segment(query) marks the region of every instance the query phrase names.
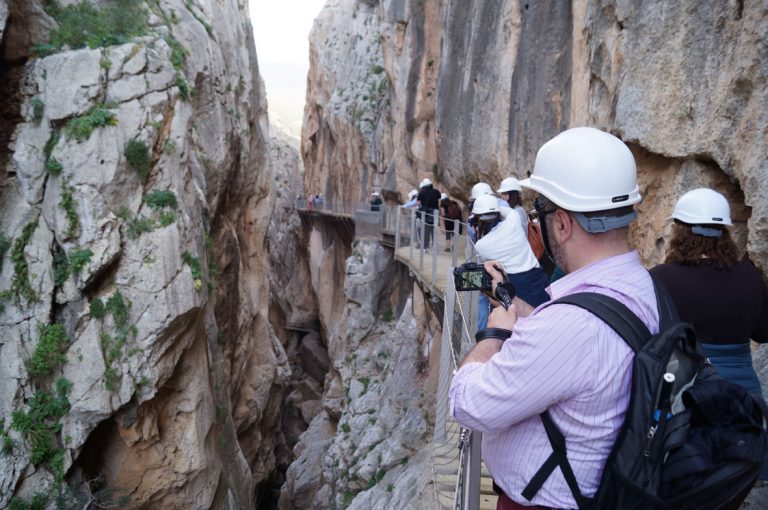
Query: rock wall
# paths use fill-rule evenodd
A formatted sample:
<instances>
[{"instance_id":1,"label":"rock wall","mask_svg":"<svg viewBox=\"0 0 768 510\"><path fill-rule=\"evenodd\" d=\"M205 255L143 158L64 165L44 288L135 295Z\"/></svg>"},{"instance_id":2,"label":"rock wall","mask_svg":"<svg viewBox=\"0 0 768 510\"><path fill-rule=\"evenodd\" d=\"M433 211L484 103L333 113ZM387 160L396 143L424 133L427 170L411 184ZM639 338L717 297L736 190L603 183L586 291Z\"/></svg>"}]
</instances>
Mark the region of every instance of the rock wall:
<instances>
[{"instance_id":1,"label":"rock wall","mask_svg":"<svg viewBox=\"0 0 768 510\"><path fill-rule=\"evenodd\" d=\"M289 361L268 319L269 289L266 231L273 207L265 94L259 76L247 6L243 1L181 0L123 1L118 29L102 14L115 2L97 1L89 18L80 3L0 0L2 123L0 131L0 302L0 420L3 449L0 465L0 508L12 500L56 499L57 506L111 503L124 496L141 508L254 508L257 488L273 472L280 443L282 389L290 373ZM91 33L135 27L132 33L109 32L79 44L71 27L97 19Z\"/></svg>"},{"instance_id":2,"label":"rock wall","mask_svg":"<svg viewBox=\"0 0 768 510\"><path fill-rule=\"evenodd\" d=\"M485 180L495 186L508 174L524 177L531 171L536 151L548 139L568 127L590 125L610 131L625 140L636 153L644 203L640 208L643 217L632 233L646 263L658 263L664 248L664 221L680 193L701 185L716 186L730 198L737 224L735 230L738 244L764 272L768 271L768 206L765 200L768 172L765 156L768 122L768 97L764 83L768 75L766 2L681 1L671 8L662 4L580 0L559 4L511 0L506 2L445 0L329 0L311 35L311 65L302 149L306 167L306 191L323 190L353 204L380 187L391 201L402 197L424 177L431 177L441 189L465 201L474 182ZM385 94L368 105L358 120L360 102L372 97L358 84L371 82L374 61L385 68L377 75L387 79ZM357 54L360 46L370 49L364 59Z\"/></svg>"}]
</instances>

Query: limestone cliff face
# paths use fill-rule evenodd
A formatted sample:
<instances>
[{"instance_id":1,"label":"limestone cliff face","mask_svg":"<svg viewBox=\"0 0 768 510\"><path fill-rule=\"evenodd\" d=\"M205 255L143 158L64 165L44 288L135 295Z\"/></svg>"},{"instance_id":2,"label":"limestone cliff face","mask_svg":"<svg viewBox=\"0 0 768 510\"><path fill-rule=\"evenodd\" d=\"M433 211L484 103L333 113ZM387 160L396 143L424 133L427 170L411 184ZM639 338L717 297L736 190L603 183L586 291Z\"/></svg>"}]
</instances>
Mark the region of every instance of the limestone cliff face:
<instances>
[{"instance_id":1,"label":"limestone cliff face","mask_svg":"<svg viewBox=\"0 0 768 510\"><path fill-rule=\"evenodd\" d=\"M569 5L514 1L406 0L367 1L332 0L320 16L311 37L312 56L303 142L307 189L333 193L352 203L377 187L401 197L425 176L437 181L437 187L465 200L472 185L481 179L497 185L506 175L526 176L531 170L536 151L548 139L568 127L590 125L607 130L624 139L636 153L644 203L633 235L646 262L658 263L664 248L664 221L680 193L701 185L716 186L727 194L734 208L737 242L764 271L768 271L768 238L766 136L768 113L766 43L766 4L759 2L680 2L672 8L645 2L641 7L626 2L576 0ZM363 119L356 119L362 97L372 98L358 84L372 79L371 63L380 58L389 84L382 99L367 105ZM358 58L353 49L375 41L367 59Z\"/></svg>"},{"instance_id":2,"label":"limestone cliff face","mask_svg":"<svg viewBox=\"0 0 768 510\"><path fill-rule=\"evenodd\" d=\"M273 470L282 396L279 389L290 371L283 349L269 322L266 231L274 200L270 185L266 107L246 5L239 1L171 0L126 2L117 27L102 16L115 2L94 2L93 18L84 17L75 2L0 0L2 111L0 193L0 300L0 420L3 450L0 466L0 508L14 497L28 500L36 494L103 503L122 495L142 508L253 508L256 488ZM99 28L134 27L127 33L106 33L88 41L90 48L69 40L72 20L99 19Z\"/></svg>"}]
</instances>

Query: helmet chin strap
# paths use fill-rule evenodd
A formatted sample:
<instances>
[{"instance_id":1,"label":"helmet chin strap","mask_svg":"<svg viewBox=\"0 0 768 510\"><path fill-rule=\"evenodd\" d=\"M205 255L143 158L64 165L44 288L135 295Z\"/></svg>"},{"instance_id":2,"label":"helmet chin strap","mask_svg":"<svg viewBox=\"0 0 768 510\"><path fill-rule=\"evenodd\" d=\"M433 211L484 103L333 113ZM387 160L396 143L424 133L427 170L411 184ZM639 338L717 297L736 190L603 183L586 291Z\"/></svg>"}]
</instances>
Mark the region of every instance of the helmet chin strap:
<instances>
[{"instance_id":1,"label":"helmet chin strap","mask_svg":"<svg viewBox=\"0 0 768 510\"><path fill-rule=\"evenodd\" d=\"M552 262L556 264L554 253L551 247L546 224L546 219L544 216L539 222L541 233L546 255Z\"/></svg>"}]
</instances>

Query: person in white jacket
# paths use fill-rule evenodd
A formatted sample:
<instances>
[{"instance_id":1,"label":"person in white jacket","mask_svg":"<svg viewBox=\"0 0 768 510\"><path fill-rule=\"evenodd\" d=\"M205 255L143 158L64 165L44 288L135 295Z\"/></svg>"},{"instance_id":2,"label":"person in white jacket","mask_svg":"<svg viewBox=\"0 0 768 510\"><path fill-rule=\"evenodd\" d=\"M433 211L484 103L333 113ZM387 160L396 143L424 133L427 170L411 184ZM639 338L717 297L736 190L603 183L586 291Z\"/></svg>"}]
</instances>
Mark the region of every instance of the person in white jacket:
<instances>
[{"instance_id":1,"label":"person in white jacket","mask_svg":"<svg viewBox=\"0 0 768 510\"><path fill-rule=\"evenodd\" d=\"M484 195L476 198L472 211L476 219L476 227L478 239L474 246L481 262L492 260L500 262L516 290L516 295L522 300L535 307L550 299L546 291L549 284L549 280L539 264L528 243L527 234L523 229L518 214L503 215L496 198L491 195ZM487 321L488 308L481 305L478 317L478 329L484 328Z\"/></svg>"}]
</instances>

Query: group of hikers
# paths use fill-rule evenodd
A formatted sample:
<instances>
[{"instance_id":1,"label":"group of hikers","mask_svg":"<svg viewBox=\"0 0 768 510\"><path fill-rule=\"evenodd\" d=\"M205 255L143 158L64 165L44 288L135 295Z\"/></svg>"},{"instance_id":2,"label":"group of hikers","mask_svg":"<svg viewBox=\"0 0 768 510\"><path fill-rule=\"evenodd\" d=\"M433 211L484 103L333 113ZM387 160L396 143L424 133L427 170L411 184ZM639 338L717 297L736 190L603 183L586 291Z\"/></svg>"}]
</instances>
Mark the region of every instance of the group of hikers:
<instances>
[{"instance_id":1,"label":"group of hikers","mask_svg":"<svg viewBox=\"0 0 768 510\"><path fill-rule=\"evenodd\" d=\"M319 209L323 208L324 198L322 193L315 193L307 196L306 200L306 204L309 209ZM297 195L297 201L301 201L305 200L302 194Z\"/></svg>"},{"instance_id":2,"label":"group of hikers","mask_svg":"<svg viewBox=\"0 0 768 510\"><path fill-rule=\"evenodd\" d=\"M728 228L733 225L725 196L705 187L682 194L669 218L673 223L665 263L647 270L629 241L629 226L637 216L634 206L642 201L636 179L636 161L626 145L611 134L592 128L567 129L540 148L530 178L521 181L509 176L497 190L498 198L486 182L472 187L467 233L495 288L483 294L475 346L461 364L450 386L451 412L461 426L483 433L483 457L500 495L497 509L682 508L671 503L681 493L704 502L689 508L737 508L757 479L768 480L768 469L763 468L766 453L765 414L767 412L751 357L750 340L768 342L768 289L759 271L748 260L740 258ZM417 207L427 228L422 246L428 248L437 217L453 221L462 217L445 194L441 195L426 178L402 207ZM660 367L649 380L658 381L653 391L641 385L644 370L639 368L655 362ZM515 297L510 307L501 306L495 293L499 286L509 286ZM530 217L521 203L523 187L536 192L534 211ZM529 240L533 223L543 245L543 255L536 257L537 245ZM667 353L645 356L654 337ZM541 268L545 258L554 262L550 275ZM728 480L721 473L726 464L735 474ZM630 461L642 465L620 474ZM644 409L642 402L656 402L654 409ZM742 461L743 471L733 471L733 465ZM679 321L693 325L672 328Z\"/></svg>"}]
</instances>

